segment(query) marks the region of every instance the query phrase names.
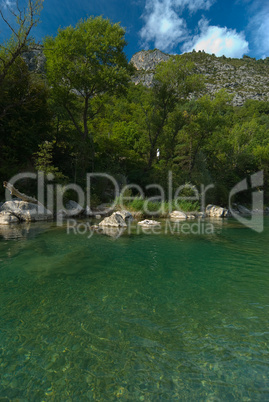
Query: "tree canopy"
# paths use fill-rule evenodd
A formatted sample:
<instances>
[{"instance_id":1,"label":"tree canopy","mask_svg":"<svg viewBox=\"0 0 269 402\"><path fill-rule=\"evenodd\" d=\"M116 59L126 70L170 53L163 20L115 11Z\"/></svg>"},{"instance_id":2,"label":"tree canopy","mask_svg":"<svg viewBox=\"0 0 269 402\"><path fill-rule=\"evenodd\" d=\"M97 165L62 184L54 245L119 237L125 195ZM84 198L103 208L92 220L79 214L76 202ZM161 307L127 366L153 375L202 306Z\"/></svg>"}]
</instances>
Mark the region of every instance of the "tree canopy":
<instances>
[{"instance_id":1,"label":"tree canopy","mask_svg":"<svg viewBox=\"0 0 269 402\"><path fill-rule=\"evenodd\" d=\"M61 105L84 144L83 148L89 140L91 149L92 163L94 159L94 148L93 133L90 129L91 120L103 110L108 95L121 92L126 86L129 80L128 63L123 50L126 44L124 36L125 30L118 24L113 24L108 20L101 17L91 18L79 21L76 27L68 27L60 30L55 38L49 37L44 41L44 50L47 61L46 65L47 77L52 88L53 97L57 103Z\"/></svg>"}]
</instances>

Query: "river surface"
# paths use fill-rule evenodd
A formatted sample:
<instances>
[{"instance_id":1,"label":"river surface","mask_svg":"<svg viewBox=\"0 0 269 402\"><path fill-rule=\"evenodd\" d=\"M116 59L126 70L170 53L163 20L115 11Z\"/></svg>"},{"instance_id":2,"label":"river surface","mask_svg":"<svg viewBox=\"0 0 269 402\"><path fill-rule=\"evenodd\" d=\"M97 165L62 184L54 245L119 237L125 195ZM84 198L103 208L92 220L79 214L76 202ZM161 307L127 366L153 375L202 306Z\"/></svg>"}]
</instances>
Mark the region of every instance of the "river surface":
<instances>
[{"instance_id":1,"label":"river surface","mask_svg":"<svg viewBox=\"0 0 269 402\"><path fill-rule=\"evenodd\" d=\"M117 237L86 232L81 224L79 234L53 223L35 224L0 228L0 302L1 310L0 333L0 399L4 401L108 401L112 400L143 401L269 401L269 219L265 218L264 233L257 233L233 220L213 222L215 232L205 233L195 227L194 233L175 233L171 229L152 234L134 228Z\"/></svg>"}]
</instances>

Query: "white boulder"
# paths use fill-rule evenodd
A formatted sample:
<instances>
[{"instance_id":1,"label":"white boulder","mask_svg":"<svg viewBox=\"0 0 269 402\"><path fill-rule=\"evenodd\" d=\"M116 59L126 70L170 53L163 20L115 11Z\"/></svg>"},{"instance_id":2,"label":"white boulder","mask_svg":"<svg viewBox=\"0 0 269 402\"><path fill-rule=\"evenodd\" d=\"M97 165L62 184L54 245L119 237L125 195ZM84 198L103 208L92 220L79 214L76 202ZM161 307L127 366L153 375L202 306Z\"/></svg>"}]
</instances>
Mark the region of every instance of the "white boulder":
<instances>
[{"instance_id":1,"label":"white boulder","mask_svg":"<svg viewBox=\"0 0 269 402\"><path fill-rule=\"evenodd\" d=\"M170 219L174 221L183 220L187 219L187 215L183 212L178 210L176 210L171 213L170 214Z\"/></svg>"},{"instance_id":2,"label":"white boulder","mask_svg":"<svg viewBox=\"0 0 269 402\"><path fill-rule=\"evenodd\" d=\"M228 209L222 208L222 207L210 204L208 205L207 205L205 213L206 213L206 216L211 217L217 218L221 218L229 216L229 212Z\"/></svg>"},{"instance_id":3,"label":"white boulder","mask_svg":"<svg viewBox=\"0 0 269 402\"><path fill-rule=\"evenodd\" d=\"M0 225L7 225L13 223L19 223L19 219L10 212L6 211L2 211L1 213L0 211Z\"/></svg>"},{"instance_id":4,"label":"white boulder","mask_svg":"<svg viewBox=\"0 0 269 402\"><path fill-rule=\"evenodd\" d=\"M111 216L104 218L99 224L99 226L118 227L126 227L127 225L124 219L120 213L118 212L114 212Z\"/></svg>"},{"instance_id":5,"label":"white boulder","mask_svg":"<svg viewBox=\"0 0 269 402\"><path fill-rule=\"evenodd\" d=\"M162 224L159 222L154 220L150 220L146 219L137 223L139 224L138 225L145 227L150 227L159 226Z\"/></svg>"}]
</instances>

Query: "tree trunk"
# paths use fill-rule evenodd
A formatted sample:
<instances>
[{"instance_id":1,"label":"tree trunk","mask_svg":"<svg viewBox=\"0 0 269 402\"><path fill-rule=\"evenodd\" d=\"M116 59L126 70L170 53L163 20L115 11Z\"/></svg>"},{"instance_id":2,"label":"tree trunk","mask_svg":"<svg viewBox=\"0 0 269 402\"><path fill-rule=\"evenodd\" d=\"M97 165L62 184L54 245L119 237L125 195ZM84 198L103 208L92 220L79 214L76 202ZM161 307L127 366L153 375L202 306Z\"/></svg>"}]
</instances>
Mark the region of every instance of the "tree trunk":
<instances>
[{"instance_id":1,"label":"tree trunk","mask_svg":"<svg viewBox=\"0 0 269 402\"><path fill-rule=\"evenodd\" d=\"M12 184L5 181L3 182L3 186L9 190L11 195L14 195L19 198L23 201L35 204L42 205L38 200L32 197L26 195L18 191Z\"/></svg>"}]
</instances>

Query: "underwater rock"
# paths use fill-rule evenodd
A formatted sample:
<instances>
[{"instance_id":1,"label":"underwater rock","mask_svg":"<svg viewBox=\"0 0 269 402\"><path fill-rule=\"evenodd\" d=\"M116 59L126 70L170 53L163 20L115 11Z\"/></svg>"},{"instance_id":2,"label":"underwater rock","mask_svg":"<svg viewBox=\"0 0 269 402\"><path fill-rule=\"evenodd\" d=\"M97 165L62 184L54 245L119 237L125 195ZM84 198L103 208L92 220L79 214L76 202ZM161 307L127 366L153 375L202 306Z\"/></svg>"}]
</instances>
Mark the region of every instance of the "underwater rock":
<instances>
[{"instance_id":1,"label":"underwater rock","mask_svg":"<svg viewBox=\"0 0 269 402\"><path fill-rule=\"evenodd\" d=\"M115 239L120 237L124 232L126 229L126 227L111 227L103 226L100 228L99 226L98 230L98 234L99 233L106 235Z\"/></svg>"}]
</instances>

